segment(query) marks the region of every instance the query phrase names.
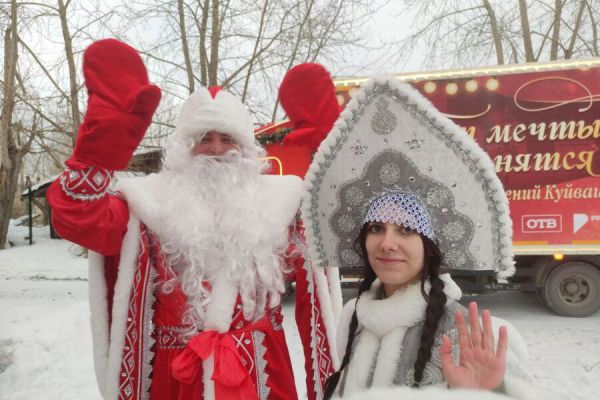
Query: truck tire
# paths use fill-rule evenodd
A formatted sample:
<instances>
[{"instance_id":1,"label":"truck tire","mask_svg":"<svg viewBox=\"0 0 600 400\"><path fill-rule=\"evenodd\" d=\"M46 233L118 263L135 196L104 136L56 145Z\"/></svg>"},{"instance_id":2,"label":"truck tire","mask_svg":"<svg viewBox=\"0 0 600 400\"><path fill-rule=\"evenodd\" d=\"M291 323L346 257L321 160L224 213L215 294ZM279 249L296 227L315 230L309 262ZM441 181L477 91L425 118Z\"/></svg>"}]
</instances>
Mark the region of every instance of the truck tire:
<instances>
[{"instance_id":1,"label":"truck tire","mask_svg":"<svg viewBox=\"0 0 600 400\"><path fill-rule=\"evenodd\" d=\"M554 268L547 278L542 294L545 302L548 307L560 315L571 317L584 317L592 314L600 309L600 272L594 265L581 261L574 261L561 264Z\"/></svg>"}]
</instances>

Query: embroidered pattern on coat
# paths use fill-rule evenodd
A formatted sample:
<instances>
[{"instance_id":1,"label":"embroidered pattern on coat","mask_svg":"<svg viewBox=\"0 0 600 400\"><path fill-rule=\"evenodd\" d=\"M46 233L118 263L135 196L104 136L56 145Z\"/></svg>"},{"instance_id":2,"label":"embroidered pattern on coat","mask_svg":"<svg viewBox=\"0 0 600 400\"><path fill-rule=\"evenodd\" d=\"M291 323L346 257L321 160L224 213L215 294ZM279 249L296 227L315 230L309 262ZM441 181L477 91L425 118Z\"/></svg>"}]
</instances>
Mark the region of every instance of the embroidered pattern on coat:
<instances>
[{"instance_id":1,"label":"embroidered pattern on coat","mask_svg":"<svg viewBox=\"0 0 600 400\"><path fill-rule=\"evenodd\" d=\"M251 334L254 345L254 354L256 370L256 375L257 389L259 397L259 400L267 400L271 389L267 385L267 381L269 376L266 370L267 363L265 357L267 349L264 344L265 334L260 331L253 331Z\"/></svg>"},{"instance_id":2,"label":"embroidered pattern on coat","mask_svg":"<svg viewBox=\"0 0 600 400\"><path fill-rule=\"evenodd\" d=\"M149 396L151 364L152 355L150 349L154 342L151 336L153 329L152 317L153 311L151 305L154 301L153 290L153 284L156 273L152 267L152 259L149 255L150 246L146 228L141 226L139 258L133 281L128 310L122 360L119 378L119 400L147 400Z\"/></svg>"},{"instance_id":3,"label":"embroidered pattern on coat","mask_svg":"<svg viewBox=\"0 0 600 400\"><path fill-rule=\"evenodd\" d=\"M68 167L63 173L60 178L60 184L63 191L66 195L76 200L88 201L100 199L105 196L112 181L113 173L107 169L91 166L81 170L72 170Z\"/></svg>"},{"instance_id":4,"label":"embroidered pattern on coat","mask_svg":"<svg viewBox=\"0 0 600 400\"><path fill-rule=\"evenodd\" d=\"M435 339L430 359L427 363L423 371L423 375L421 380L420 385L431 385L446 381L445 380L443 373L441 360L439 355L439 351L442 344L442 335L438 335ZM458 359L459 352L458 337L458 332L456 328L452 328L443 333L449 337L451 344L451 351L454 361ZM407 372L406 380L405 382L407 386L411 386L415 384L414 373L414 367L411 367Z\"/></svg>"},{"instance_id":5,"label":"embroidered pattern on coat","mask_svg":"<svg viewBox=\"0 0 600 400\"><path fill-rule=\"evenodd\" d=\"M309 260L305 259L302 267L306 272L306 278L308 282L308 291L310 294L312 313L311 324L311 349L312 355L315 387L316 397L321 399L326 380L334 371L333 365L327 345L328 342L325 329L322 318L320 314L320 307L313 276L311 270L311 265ZM299 229L295 237L295 244L297 244L302 254L308 254L307 244L303 236L303 229Z\"/></svg>"},{"instance_id":6,"label":"embroidered pattern on coat","mask_svg":"<svg viewBox=\"0 0 600 400\"><path fill-rule=\"evenodd\" d=\"M182 326L158 326L156 329L156 341L158 349L181 349L185 348L185 334L186 328Z\"/></svg>"}]
</instances>

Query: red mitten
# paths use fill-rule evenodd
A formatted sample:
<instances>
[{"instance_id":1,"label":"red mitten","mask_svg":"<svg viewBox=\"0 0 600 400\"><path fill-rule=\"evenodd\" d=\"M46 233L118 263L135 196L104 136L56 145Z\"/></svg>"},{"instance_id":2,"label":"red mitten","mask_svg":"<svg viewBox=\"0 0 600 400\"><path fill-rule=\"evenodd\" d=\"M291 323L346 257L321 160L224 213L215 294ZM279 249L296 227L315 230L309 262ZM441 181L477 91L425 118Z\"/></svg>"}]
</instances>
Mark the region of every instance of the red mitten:
<instances>
[{"instance_id":1,"label":"red mitten","mask_svg":"<svg viewBox=\"0 0 600 400\"><path fill-rule=\"evenodd\" d=\"M125 169L134 151L143 137L151 121L152 116L160 101L161 93L158 87L149 83L146 69L141 58L135 49L115 39L104 39L94 43L87 48L84 54L83 69L88 96L88 105L84 120L79 129L73 154L66 164L73 169L82 169L89 165L97 166L112 170L120 170Z\"/></svg>"},{"instance_id":2,"label":"red mitten","mask_svg":"<svg viewBox=\"0 0 600 400\"><path fill-rule=\"evenodd\" d=\"M313 63L306 63L295 66L287 72L280 86L279 93L279 99L295 129L284 138L284 144L308 145L314 153L322 140L326 137L340 113L341 109L338 103L333 82L327 70L319 64Z\"/></svg>"}]
</instances>

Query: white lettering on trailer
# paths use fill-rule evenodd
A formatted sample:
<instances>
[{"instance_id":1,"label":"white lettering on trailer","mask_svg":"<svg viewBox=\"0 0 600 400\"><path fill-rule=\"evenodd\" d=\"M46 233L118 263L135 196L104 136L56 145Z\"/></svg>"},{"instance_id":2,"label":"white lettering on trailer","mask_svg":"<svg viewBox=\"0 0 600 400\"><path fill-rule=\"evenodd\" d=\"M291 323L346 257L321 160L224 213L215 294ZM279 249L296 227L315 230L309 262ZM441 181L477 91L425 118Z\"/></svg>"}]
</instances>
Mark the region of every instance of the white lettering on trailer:
<instances>
[{"instance_id":1,"label":"white lettering on trailer","mask_svg":"<svg viewBox=\"0 0 600 400\"><path fill-rule=\"evenodd\" d=\"M522 231L525 233L545 233L562 232L562 215L522 215Z\"/></svg>"}]
</instances>

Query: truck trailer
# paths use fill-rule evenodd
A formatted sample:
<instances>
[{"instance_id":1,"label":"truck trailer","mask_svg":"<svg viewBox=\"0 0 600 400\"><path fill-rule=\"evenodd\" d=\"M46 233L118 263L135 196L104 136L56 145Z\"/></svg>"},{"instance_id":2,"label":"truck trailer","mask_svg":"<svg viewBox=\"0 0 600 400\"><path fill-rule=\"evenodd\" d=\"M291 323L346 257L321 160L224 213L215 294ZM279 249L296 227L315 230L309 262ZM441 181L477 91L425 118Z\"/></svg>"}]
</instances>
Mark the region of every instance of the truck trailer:
<instances>
[{"instance_id":1,"label":"truck trailer","mask_svg":"<svg viewBox=\"0 0 600 400\"><path fill-rule=\"evenodd\" d=\"M437 109L460 126L488 153L504 186L509 201L513 228L513 244L516 264L515 275L506 279L498 279L492 271L459 271L452 276L466 293L481 293L505 290L533 292L551 309L564 316L583 317L600 310L600 60L595 59L402 74L394 75L397 79L408 82L421 92ZM310 152L305 148L281 145L281 140L293 127L285 121L260 130L257 135L265 145L275 173L304 175L310 162ZM353 94L368 77L334 78L338 102L343 106L349 102ZM350 285L357 271L341 270L342 282Z\"/></svg>"}]
</instances>

